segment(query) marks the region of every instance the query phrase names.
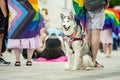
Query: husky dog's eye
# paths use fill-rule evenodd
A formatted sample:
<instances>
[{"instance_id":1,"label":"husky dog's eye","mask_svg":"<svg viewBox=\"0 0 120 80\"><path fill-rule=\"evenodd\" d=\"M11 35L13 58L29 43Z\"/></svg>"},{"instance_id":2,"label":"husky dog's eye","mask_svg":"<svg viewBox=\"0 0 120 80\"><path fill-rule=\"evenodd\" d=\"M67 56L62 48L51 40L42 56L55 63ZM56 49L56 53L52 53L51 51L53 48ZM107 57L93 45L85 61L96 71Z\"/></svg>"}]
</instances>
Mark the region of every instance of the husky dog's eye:
<instances>
[{"instance_id":1,"label":"husky dog's eye","mask_svg":"<svg viewBox=\"0 0 120 80\"><path fill-rule=\"evenodd\" d=\"M64 23L66 21L61 21Z\"/></svg>"}]
</instances>

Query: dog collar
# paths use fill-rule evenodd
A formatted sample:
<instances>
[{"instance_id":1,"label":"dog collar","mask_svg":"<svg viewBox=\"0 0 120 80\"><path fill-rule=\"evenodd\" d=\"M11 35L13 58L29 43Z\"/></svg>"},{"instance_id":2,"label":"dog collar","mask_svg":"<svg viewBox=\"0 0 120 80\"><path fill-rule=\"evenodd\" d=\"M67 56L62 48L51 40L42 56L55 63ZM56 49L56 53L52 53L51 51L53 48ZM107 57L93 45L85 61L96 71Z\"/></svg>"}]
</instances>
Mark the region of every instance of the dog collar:
<instances>
[{"instance_id":1,"label":"dog collar","mask_svg":"<svg viewBox=\"0 0 120 80\"><path fill-rule=\"evenodd\" d=\"M66 41L66 37L68 38L72 38L70 39L74 38L77 33L78 32L74 32L70 35L65 35L64 38Z\"/></svg>"}]
</instances>

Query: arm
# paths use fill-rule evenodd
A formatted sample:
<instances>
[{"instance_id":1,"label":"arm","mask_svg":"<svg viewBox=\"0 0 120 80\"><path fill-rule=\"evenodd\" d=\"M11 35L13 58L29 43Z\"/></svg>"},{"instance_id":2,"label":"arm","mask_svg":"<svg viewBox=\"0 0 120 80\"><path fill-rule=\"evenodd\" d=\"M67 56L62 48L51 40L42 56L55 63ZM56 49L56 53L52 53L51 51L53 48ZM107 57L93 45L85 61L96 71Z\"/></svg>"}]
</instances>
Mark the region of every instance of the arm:
<instances>
[{"instance_id":1,"label":"arm","mask_svg":"<svg viewBox=\"0 0 120 80\"><path fill-rule=\"evenodd\" d=\"M47 35L46 30L45 32L45 28L41 28L40 31L40 37L43 43L44 43L45 38Z\"/></svg>"},{"instance_id":2,"label":"arm","mask_svg":"<svg viewBox=\"0 0 120 80\"><path fill-rule=\"evenodd\" d=\"M45 32L45 28L41 28L40 31L39 35L40 33L40 47L38 48L37 49L38 52L41 52L45 49L46 45L47 33Z\"/></svg>"},{"instance_id":3,"label":"arm","mask_svg":"<svg viewBox=\"0 0 120 80\"><path fill-rule=\"evenodd\" d=\"M46 41L48 38L48 36L47 36L44 41L43 46L38 48L37 49L38 52L42 52L46 47Z\"/></svg>"},{"instance_id":4,"label":"arm","mask_svg":"<svg viewBox=\"0 0 120 80\"><path fill-rule=\"evenodd\" d=\"M7 10L5 0L0 0L0 7L3 13L4 17L7 17Z\"/></svg>"},{"instance_id":5,"label":"arm","mask_svg":"<svg viewBox=\"0 0 120 80\"><path fill-rule=\"evenodd\" d=\"M50 37L48 36L47 36L44 41L43 48L42 46L41 51L43 51L46 47L46 40Z\"/></svg>"}]
</instances>

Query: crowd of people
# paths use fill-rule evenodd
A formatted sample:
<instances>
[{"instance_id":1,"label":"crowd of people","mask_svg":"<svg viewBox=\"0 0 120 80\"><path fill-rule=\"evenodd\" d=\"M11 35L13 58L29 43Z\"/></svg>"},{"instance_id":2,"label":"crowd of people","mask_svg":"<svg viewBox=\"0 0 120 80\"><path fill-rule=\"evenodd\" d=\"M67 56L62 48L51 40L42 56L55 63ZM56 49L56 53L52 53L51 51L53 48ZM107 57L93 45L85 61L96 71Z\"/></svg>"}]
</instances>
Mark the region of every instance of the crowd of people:
<instances>
[{"instance_id":1,"label":"crowd of people","mask_svg":"<svg viewBox=\"0 0 120 80\"><path fill-rule=\"evenodd\" d=\"M31 59L34 58L43 57L47 59L53 59L57 58L61 56L65 56L65 53L64 42L61 36L58 33L60 32L55 33L54 30L50 31L49 31L48 27L47 29L44 27L48 26L47 23L51 20L47 17L48 13L48 10L45 8L43 8L40 12L43 20L43 24L45 24L40 28L41 29L37 28L39 31L40 32L35 34L37 35L22 37L15 36L13 35L12 37L10 33L9 35L9 30L8 31L8 36L11 36L11 37L8 38L7 44L7 48L13 50L14 50L16 59L15 64L15 66L21 66L20 55L20 54L22 50L23 57L27 59L26 64L26 66L32 66L32 62ZM113 40L112 35L112 29L110 28L103 30L102 31L104 25L105 18L104 11L109 6L109 2L108 0L104 0L106 1L106 4L98 9L92 10L86 10L86 17L87 21L86 22L86 38L90 46L91 51L93 56L93 62L96 68L97 67L103 67L103 65L99 64L96 59L99 47L99 42L101 41L104 54L104 56L110 56L110 55L112 51ZM6 25L8 21L8 14L9 10L6 8L8 8L7 3L8 3L7 0L1 0L0 3L0 64L10 65L9 64L11 63L6 61L2 58L1 49L2 51L2 45L3 37L4 37L7 30L7 26L9 25ZM26 31L25 28L23 28L22 32L23 31ZM109 52L107 52L107 47L109 48ZM12 28L14 30L14 27L10 27L12 31ZM19 30L17 32L21 31L21 29L20 27ZM17 33L15 32L17 31L13 31L13 33ZM21 26L21 27L25 27L26 26ZM14 43L15 45L12 44ZM39 26L39 23L38 24ZM9 29L9 26L8 28Z\"/></svg>"}]
</instances>

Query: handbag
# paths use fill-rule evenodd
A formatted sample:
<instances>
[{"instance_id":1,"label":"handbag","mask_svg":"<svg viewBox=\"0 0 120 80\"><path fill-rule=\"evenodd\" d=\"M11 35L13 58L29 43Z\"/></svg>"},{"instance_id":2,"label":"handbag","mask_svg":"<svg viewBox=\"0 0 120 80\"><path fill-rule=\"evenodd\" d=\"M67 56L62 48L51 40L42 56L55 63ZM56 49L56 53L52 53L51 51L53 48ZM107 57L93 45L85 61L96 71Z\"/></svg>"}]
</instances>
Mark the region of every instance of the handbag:
<instances>
[{"instance_id":1,"label":"handbag","mask_svg":"<svg viewBox=\"0 0 120 80\"><path fill-rule=\"evenodd\" d=\"M107 0L85 0L84 4L84 8L85 7L87 11L93 11L101 8L105 8L104 7L106 4Z\"/></svg>"}]
</instances>

